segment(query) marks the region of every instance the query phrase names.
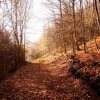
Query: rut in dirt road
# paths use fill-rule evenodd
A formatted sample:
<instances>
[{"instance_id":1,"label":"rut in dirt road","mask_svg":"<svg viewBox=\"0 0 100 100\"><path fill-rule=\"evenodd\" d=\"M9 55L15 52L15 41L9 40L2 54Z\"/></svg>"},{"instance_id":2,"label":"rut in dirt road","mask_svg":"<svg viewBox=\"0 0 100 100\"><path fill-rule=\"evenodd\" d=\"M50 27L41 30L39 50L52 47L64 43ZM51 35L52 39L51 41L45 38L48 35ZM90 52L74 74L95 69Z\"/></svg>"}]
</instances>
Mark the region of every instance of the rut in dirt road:
<instances>
[{"instance_id":1,"label":"rut in dirt road","mask_svg":"<svg viewBox=\"0 0 100 100\"><path fill-rule=\"evenodd\" d=\"M99 100L100 98L96 96L96 95L92 89L86 84L80 80L79 79L75 79L69 72L68 74L68 68L66 67L60 68L62 67L56 66L52 66L52 64L29 64L25 66L24 66L17 71L16 72L15 74L10 77L6 80L2 81L0 84L0 100L4 99L3 98L7 100Z\"/></svg>"}]
</instances>

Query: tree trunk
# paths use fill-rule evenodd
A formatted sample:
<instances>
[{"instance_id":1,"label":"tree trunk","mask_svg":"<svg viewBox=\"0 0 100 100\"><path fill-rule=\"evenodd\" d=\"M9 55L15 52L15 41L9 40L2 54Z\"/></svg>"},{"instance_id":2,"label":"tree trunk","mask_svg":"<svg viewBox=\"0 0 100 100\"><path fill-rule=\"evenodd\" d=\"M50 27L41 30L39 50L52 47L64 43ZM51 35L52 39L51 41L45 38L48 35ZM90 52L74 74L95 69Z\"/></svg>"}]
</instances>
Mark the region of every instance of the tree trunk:
<instances>
[{"instance_id":1,"label":"tree trunk","mask_svg":"<svg viewBox=\"0 0 100 100\"><path fill-rule=\"evenodd\" d=\"M97 0L94 0L95 8L97 16L97 18L99 26L99 33L100 31L100 18L99 14L98 5L100 5L100 0L99 1L97 5Z\"/></svg>"},{"instance_id":2,"label":"tree trunk","mask_svg":"<svg viewBox=\"0 0 100 100\"><path fill-rule=\"evenodd\" d=\"M73 9L73 24L74 24L74 35L73 36L75 37L75 40L74 40L76 45L76 48L77 50L80 50L79 44L78 44L78 40L77 40L77 32L76 32L76 18L75 18L75 0L72 1L72 9ZM73 39L74 39L74 38Z\"/></svg>"},{"instance_id":3,"label":"tree trunk","mask_svg":"<svg viewBox=\"0 0 100 100\"><path fill-rule=\"evenodd\" d=\"M81 27L82 33L84 37L83 44L84 44L84 48L85 54L87 52L86 47L86 38L84 30L84 24L83 11L83 4L82 6L83 1L81 0L80 1L80 8L81 12L80 10L81 18Z\"/></svg>"}]
</instances>

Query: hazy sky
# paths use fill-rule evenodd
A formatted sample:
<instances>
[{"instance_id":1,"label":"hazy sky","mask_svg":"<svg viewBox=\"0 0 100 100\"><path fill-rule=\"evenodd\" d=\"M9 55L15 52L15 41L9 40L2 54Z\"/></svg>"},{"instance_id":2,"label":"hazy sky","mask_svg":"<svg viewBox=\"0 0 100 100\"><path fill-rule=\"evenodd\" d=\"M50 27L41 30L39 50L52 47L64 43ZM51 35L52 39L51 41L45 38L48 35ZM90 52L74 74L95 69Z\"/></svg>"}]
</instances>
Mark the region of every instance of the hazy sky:
<instances>
[{"instance_id":1,"label":"hazy sky","mask_svg":"<svg viewBox=\"0 0 100 100\"><path fill-rule=\"evenodd\" d=\"M46 6L45 8L45 6L46 5L42 4L46 2L46 0L32 0L31 10L30 15L30 19L28 23L27 31L27 35L25 36L27 36L27 40L34 43L35 41L35 43L39 41L40 37L42 36L44 24L45 25L47 22L46 18L47 20L49 11Z\"/></svg>"}]
</instances>

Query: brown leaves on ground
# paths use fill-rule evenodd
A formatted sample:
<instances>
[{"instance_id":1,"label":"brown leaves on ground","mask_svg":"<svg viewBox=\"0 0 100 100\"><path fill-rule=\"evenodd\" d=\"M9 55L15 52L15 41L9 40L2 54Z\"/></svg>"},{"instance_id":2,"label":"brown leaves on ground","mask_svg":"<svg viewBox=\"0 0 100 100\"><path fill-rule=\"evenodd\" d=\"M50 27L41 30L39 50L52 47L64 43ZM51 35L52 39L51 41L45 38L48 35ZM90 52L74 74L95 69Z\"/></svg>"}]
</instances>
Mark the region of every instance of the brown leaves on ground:
<instances>
[{"instance_id":1,"label":"brown leaves on ground","mask_svg":"<svg viewBox=\"0 0 100 100\"><path fill-rule=\"evenodd\" d=\"M3 97L6 100L99 100L99 97L97 97L94 91L86 84L80 80L79 79L75 79L72 75L68 73L68 71L67 67L63 66L63 67L56 65L52 66L52 64L30 64L25 66L24 66L21 68L13 75L6 80L1 82L0 85L0 96L1 100L2 100Z\"/></svg>"}]
</instances>

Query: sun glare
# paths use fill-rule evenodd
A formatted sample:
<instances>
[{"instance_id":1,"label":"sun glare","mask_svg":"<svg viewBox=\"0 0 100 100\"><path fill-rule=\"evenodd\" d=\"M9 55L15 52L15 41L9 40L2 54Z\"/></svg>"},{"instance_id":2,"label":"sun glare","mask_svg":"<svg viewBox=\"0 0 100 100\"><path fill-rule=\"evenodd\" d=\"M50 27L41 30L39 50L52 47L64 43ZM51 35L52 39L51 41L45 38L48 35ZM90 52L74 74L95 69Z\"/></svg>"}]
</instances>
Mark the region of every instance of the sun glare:
<instances>
[{"instance_id":1,"label":"sun glare","mask_svg":"<svg viewBox=\"0 0 100 100\"><path fill-rule=\"evenodd\" d=\"M27 32L27 41L33 43L38 43L42 36L43 32L43 28L46 23L47 23L46 19L47 17L48 11L44 5L43 7L43 2L46 2L46 0L41 0L43 1L39 0L33 0L35 1L31 3L34 3L30 6L33 6L31 8L30 17L27 27L28 25Z\"/></svg>"}]
</instances>

